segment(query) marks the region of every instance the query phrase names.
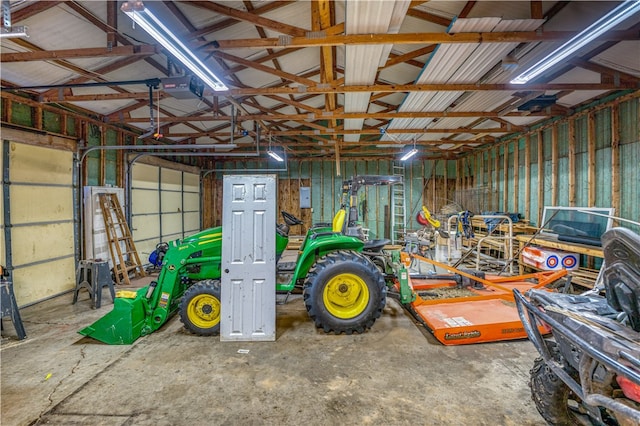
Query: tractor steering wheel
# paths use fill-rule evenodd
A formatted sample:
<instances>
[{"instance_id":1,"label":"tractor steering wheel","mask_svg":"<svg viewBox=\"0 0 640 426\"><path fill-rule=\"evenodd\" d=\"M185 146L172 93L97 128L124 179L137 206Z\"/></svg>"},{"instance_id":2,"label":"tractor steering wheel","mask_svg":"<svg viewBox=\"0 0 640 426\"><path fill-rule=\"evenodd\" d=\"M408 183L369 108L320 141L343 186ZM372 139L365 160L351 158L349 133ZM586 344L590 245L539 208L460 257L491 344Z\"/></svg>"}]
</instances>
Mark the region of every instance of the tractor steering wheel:
<instances>
[{"instance_id":1,"label":"tractor steering wheel","mask_svg":"<svg viewBox=\"0 0 640 426\"><path fill-rule=\"evenodd\" d=\"M281 213L286 224L290 226L303 224L303 221L299 219L291 214L285 211L281 211Z\"/></svg>"}]
</instances>

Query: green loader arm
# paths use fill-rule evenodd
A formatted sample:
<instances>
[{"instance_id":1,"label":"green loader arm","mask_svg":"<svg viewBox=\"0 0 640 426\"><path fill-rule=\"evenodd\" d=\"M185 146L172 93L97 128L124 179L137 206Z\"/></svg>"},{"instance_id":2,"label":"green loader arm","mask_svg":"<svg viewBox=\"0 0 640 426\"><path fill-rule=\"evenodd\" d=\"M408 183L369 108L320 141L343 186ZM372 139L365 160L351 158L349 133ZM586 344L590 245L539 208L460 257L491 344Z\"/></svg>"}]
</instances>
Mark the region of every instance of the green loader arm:
<instances>
[{"instance_id":1,"label":"green loader arm","mask_svg":"<svg viewBox=\"0 0 640 426\"><path fill-rule=\"evenodd\" d=\"M213 228L181 241L172 242L165 256L162 269L157 280L135 291L119 291L114 301L114 309L91 325L79 331L82 335L90 337L108 344L130 344L140 337L156 331L178 310L180 299L194 278L198 279L202 276L212 279L220 278L220 265L221 229Z\"/></svg>"}]
</instances>

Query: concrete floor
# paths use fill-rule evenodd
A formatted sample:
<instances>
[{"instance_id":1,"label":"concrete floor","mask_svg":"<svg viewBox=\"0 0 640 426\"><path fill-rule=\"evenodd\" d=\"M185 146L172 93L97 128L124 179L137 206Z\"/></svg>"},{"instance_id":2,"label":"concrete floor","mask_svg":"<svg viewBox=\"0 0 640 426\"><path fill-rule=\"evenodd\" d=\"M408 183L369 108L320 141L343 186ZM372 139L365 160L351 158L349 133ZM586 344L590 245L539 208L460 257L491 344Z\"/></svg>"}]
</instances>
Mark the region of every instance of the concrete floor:
<instances>
[{"instance_id":1,"label":"concrete floor","mask_svg":"<svg viewBox=\"0 0 640 426\"><path fill-rule=\"evenodd\" d=\"M21 310L28 337L25 341L16 341L12 323L5 318L1 347L1 425L49 424L54 425L187 425L201 424L232 425L236 424L269 425L275 424L342 425L544 425L530 398L527 376L537 352L527 340L465 346L443 346L412 319L395 300L389 299L383 315L369 332L362 335L327 335L316 329L308 317L300 295L291 296L286 304L277 307L277 342L244 343L220 342L218 337L198 337L186 333L178 317L174 317L158 332L140 339L130 346L108 346L78 335L77 330L90 324L113 308L105 289L102 308L93 311L85 291L76 305L71 305L72 293Z\"/></svg>"}]
</instances>

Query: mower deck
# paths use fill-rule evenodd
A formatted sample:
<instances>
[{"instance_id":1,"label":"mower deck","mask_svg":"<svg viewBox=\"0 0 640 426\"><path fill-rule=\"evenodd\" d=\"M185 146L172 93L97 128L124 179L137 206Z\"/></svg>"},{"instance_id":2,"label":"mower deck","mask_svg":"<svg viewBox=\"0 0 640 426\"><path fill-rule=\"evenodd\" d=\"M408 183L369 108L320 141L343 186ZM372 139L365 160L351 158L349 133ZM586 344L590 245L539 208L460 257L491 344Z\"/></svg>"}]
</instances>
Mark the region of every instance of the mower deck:
<instances>
[{"instance_id":1,"label":"mower deck","mask_svg":"<svg viewBox=\"0 0 640 426\"><path fill-rule=\"evenodd\" d=\"M543 272L512 277L486 275L483 279L449 267L451 272L464 275L476 282L477 286L466 286L462 291L454 280L433 280L422 278L410 278L411 287L417 295L416 300L410 303L410 308L440 342L446 345L456 345L528 338L518 314L512 290L517 289L523 294L530 289L535 288L543 289L549 284L566 275L566 271ZM543 335L550 331L545 326L540 326L539 330Z\"/></svg>"}]
</instances>

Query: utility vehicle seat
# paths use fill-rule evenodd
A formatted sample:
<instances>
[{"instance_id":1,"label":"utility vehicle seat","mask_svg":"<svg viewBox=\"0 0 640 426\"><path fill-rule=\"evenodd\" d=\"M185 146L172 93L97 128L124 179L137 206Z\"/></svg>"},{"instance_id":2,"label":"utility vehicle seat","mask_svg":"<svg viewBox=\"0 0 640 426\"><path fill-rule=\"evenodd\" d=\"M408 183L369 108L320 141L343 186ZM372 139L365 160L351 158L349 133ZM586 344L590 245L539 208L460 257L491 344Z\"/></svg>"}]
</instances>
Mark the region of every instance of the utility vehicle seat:
<instances>
[{"instance_id":1,"label":"utility vehicle seat","mask_svg":"<svg viewBox=\"0 0 640 426\"><path fill-rule=\"evenodd\" d=\"M604 256L604 278L606 298L609 304L616 310L625 312L633 329L640 332L640 236L625 228L616 227L604 233L602 237Z\"/></svg>"}]
</instances>

